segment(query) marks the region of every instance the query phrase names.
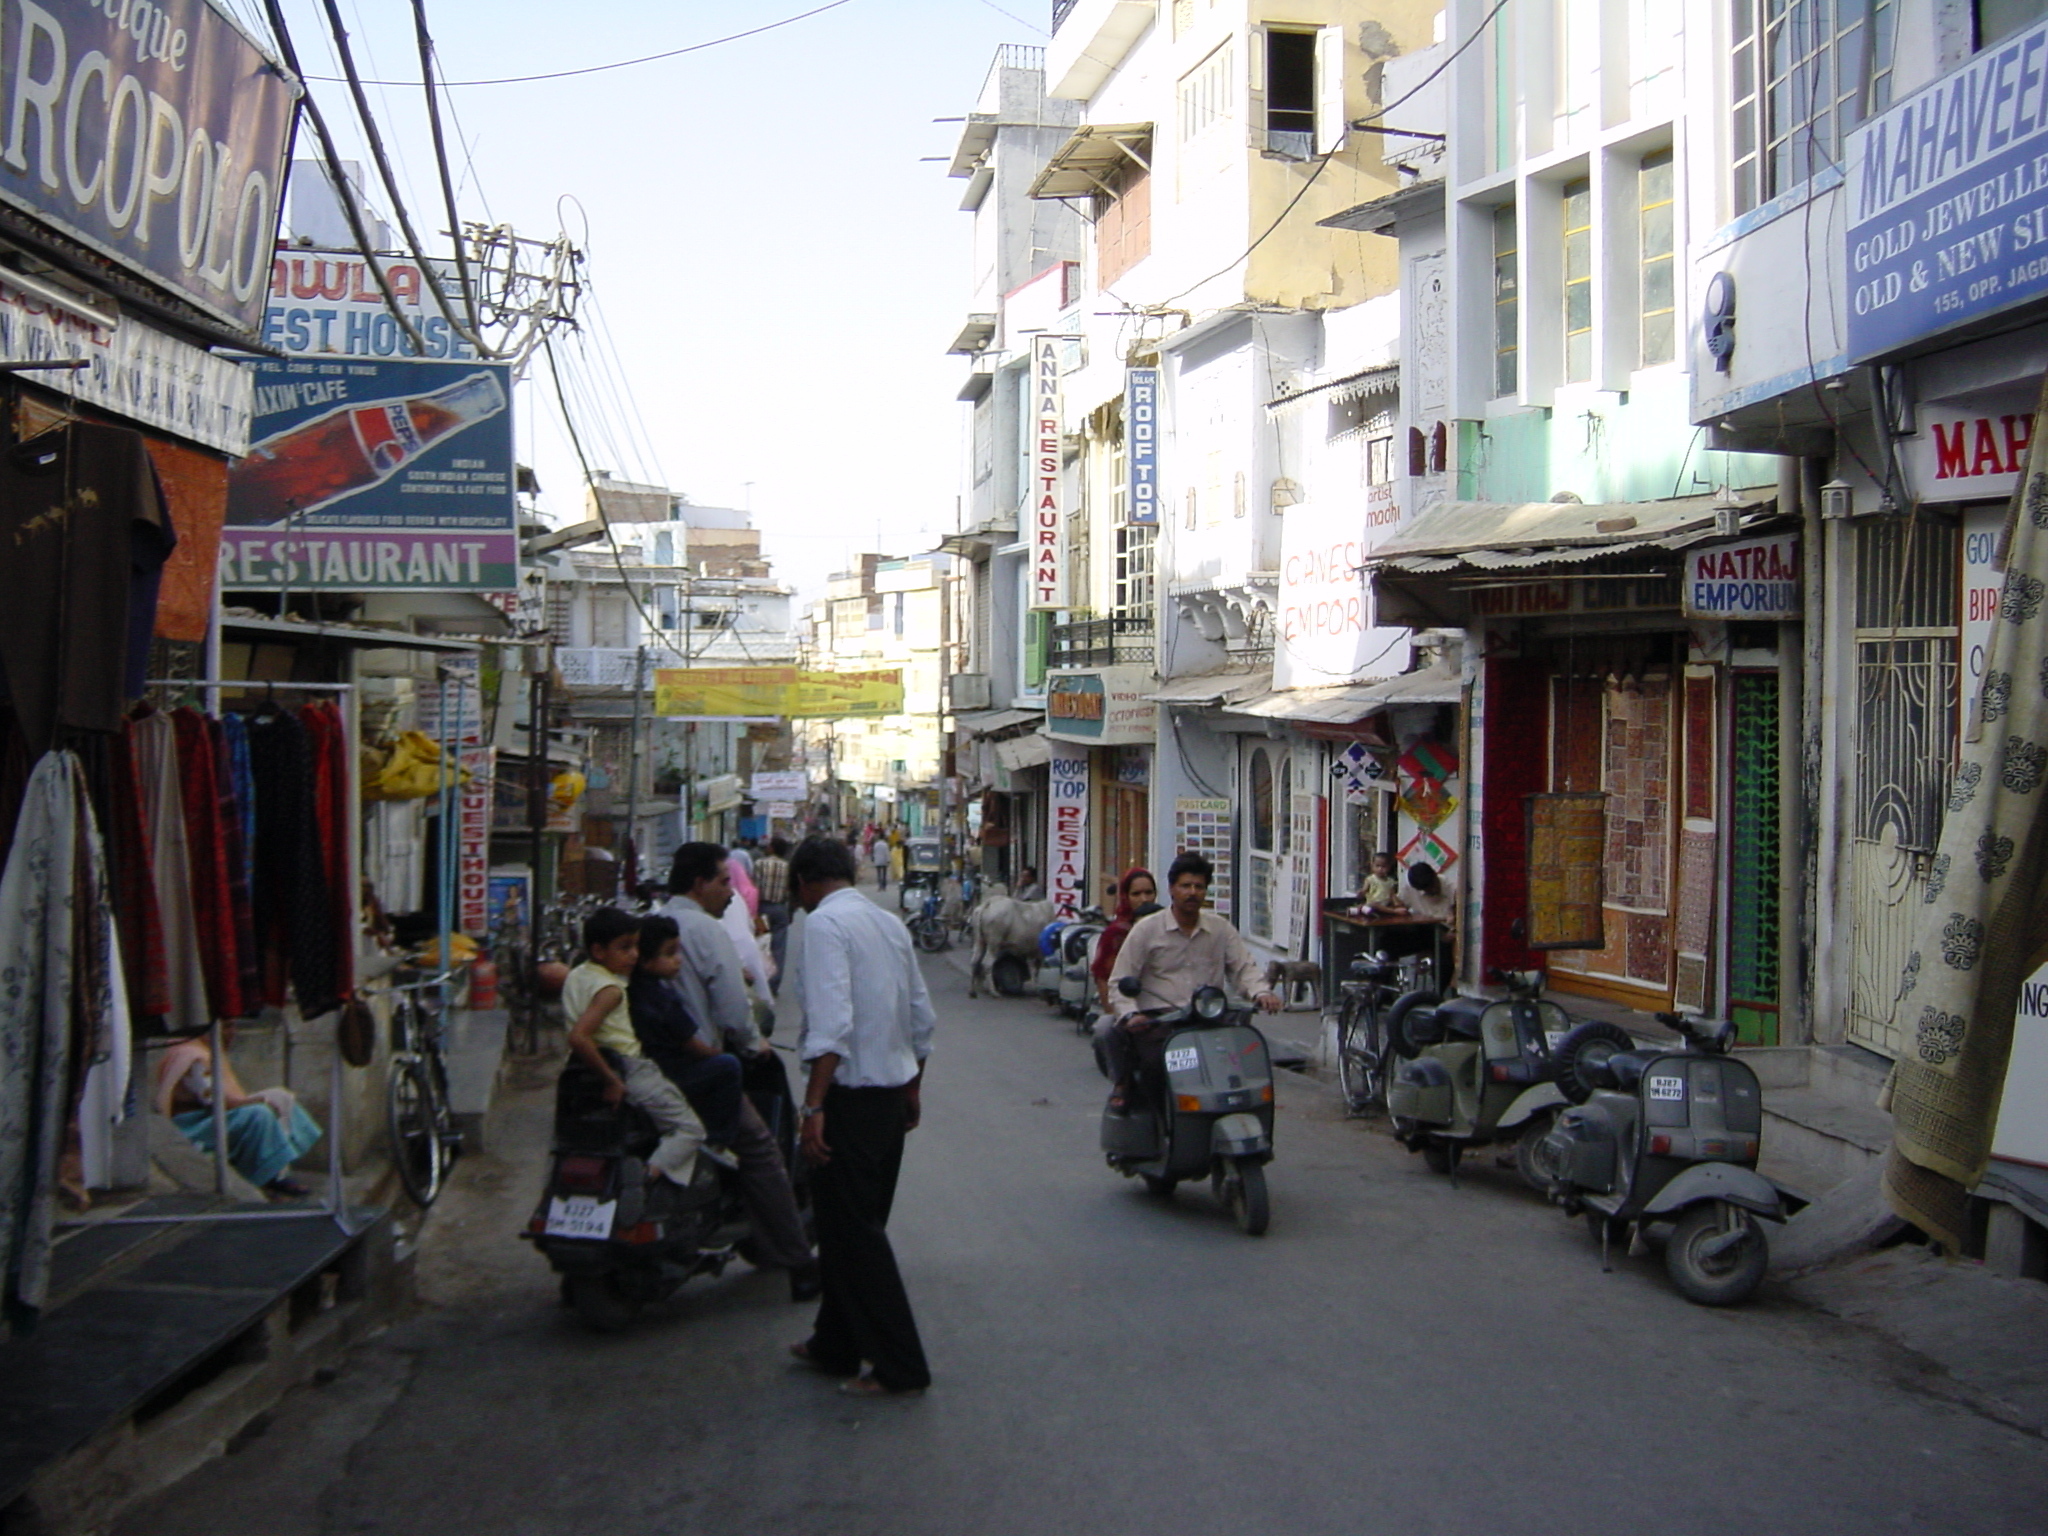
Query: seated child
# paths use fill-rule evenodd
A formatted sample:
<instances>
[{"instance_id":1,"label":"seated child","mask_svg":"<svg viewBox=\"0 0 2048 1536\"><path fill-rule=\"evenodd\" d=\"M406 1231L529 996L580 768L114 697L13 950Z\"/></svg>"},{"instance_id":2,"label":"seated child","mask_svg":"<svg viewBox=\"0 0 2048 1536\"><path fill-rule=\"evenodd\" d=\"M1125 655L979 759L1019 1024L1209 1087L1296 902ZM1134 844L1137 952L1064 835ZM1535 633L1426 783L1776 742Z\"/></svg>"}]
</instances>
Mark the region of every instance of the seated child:
<instances>
[{"instance_id":1,"label":"seated child","mask_svg":"<svg viewBox=\"0 0 2048 1536\"><path fill-rule=\"evenodd\" d=\"M1404 909L1399 894L1394 857L1390 853L1380 852L1372 855L1368 875L1361 886L1359 894L1360 907L1368 913L1397 912Z\"/></svg>"},{"instance_id":2,"label":"seated child","mask_svg":"<svg viewBox=\"0 0 2048 1536\"><path fill-rule=\"evenodd\" d=\"M730 1148L738 1136L742 1097L742 1069L739 1060L705 1037L671 981L680 974L684 961L678 924L673 917L654 915L640 919L640 944L636 968L627 989L633 1027L644 1051L680 1090L703 1121L711 1144Z\"/></svg>"}]
</instances>

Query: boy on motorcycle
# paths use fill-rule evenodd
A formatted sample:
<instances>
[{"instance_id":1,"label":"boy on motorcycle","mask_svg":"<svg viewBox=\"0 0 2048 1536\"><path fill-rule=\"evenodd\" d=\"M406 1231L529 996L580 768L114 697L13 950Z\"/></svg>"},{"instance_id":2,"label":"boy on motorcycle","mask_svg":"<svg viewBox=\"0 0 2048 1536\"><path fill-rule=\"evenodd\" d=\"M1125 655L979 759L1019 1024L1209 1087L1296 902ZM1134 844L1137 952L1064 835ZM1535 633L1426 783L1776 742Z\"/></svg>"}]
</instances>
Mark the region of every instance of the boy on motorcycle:
<instances>
[{"instance_id":1,"label":"boy on motorcycle","mask_svg":"<svg viewBox=\"0 0 2048 1536\"><path fill-rule=\"evenodd\" d=\"M1283 1000L1264 986L1262 970L1231 923L1205 907L1214 866L1199 854L1183 853L1168 868L1169 907L1134 922L1110 976L1109 991L1121 1014L1097 1026L1097 1039L1111 1067L1113 1082L1110 1109L1118 1114L1127 1110L1135 1071L1143 1066L1147 1081L1156 1076L1166 1033L1155 1026L1152 1015L1187 1007L1200 987L1214 985L1239 995L1253 995L1261 1011L1278 1012ZM1124 996L1124 978L1136 978L1136 996Z\"/></svg>"}]
</instances>

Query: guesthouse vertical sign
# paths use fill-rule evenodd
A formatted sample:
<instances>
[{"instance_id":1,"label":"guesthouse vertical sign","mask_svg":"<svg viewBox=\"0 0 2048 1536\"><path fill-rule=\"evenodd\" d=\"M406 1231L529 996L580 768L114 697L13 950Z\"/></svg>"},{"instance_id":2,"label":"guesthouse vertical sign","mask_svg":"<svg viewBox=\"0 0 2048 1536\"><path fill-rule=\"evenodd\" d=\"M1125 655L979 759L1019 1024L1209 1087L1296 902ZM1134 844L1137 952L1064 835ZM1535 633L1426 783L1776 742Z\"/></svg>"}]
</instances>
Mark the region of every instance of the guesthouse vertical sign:
<instances>
[{"instance_id":1,"label":"guesthouse vertical sign","mask_svg":"<svg viewBox=\"0 0 2048 1536\"><path fill-rule=\"evenodd\" d=\"M1089 791L1089 758L1086 750L1054 744L1049 762L1050 810L1047 887L1057 915L1070 917L1087 904L1085 872Z\"/></svg>"},{"instance_id":2,"label":"guesthouse vertical sign","mask_svg":"<svg viewBox=\"0 0 2048 1536\"><path fill-rule=\"evenodd\" d=\"M1042 335L1033 339L1032 351L1031 493L1029 607L1034 610L1052 610L1064 607L1064 553L1065 536L1062 488L1063 407L1061 377L1064 339Z\"/></svg>"},{"instance_id":3,"label":"guesthouse vertical sign","mask_svg":"<svg viewBox=\"0 0 2048 1536\"><path fill-rule=\"evenodd\" d=\"M1154 527L1158 521L1157 484L1158 402L1159 369L1150 367L1127 369L1124 425L1128 479L1127 524Z\"/></svg>"}]
</instances>

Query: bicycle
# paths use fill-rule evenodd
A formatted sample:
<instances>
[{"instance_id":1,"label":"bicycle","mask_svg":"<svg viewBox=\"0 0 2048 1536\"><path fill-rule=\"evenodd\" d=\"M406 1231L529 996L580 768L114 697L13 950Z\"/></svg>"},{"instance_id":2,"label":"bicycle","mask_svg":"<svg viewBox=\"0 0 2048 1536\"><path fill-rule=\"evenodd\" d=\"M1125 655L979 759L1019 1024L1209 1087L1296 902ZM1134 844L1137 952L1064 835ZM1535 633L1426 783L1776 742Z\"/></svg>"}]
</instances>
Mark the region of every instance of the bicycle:
<instances>
[{"instance_id":1,"label":"bicycle","mask_svg":"<svg viewBox=\"0 0 2048 1536\"><path fill-rule=\"evenodd\" d=\"M392 1052L387 1083L387 1123L396 1170L407 1193L422 1210L431 1206L442 1189L446 1174L461 1150L462 1135L455 1125L441 1040L441 1019L438 1009L425 998L426 990L444 985L455 973L451 970L392 987Z\"/></svg>"},{"instance_id":2,"label":"bicycle","mask_svg":"<svg viewBox=\"0 0 2048 1536\"><path fill-rule=\"evenodd\" d=\"M1385 1109L1387 1085L1395 1055L1386 1027L1385 1011L1402 994L1430 987L1434 967L1428 956L1419 955L1397 960L1382 954L1355 957L1348 968L1355 979L1342 982L1336 1041L1340 1089L1351 1114L1370 1114Z\"/></svg>"}]
</instances>

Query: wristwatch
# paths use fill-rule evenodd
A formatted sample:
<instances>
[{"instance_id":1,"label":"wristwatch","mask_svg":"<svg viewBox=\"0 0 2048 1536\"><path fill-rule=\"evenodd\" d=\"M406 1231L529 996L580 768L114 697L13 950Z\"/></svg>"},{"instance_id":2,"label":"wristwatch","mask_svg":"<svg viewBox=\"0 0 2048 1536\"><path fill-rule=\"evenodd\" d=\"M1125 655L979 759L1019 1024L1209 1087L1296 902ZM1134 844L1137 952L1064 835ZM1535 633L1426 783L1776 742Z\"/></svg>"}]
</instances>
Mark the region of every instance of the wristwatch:
<instances>
[{"instance_id":1,"label":"wristwatch","mask_svg":"<svg viewBox=\"0 0 2048 1536\"><path fill-rule=\"evenodd\" d=\"M800 1118L805 1119L824 1113L824 1105L803 1105L800 1110Z\"/></svg>"}]
</instances>

